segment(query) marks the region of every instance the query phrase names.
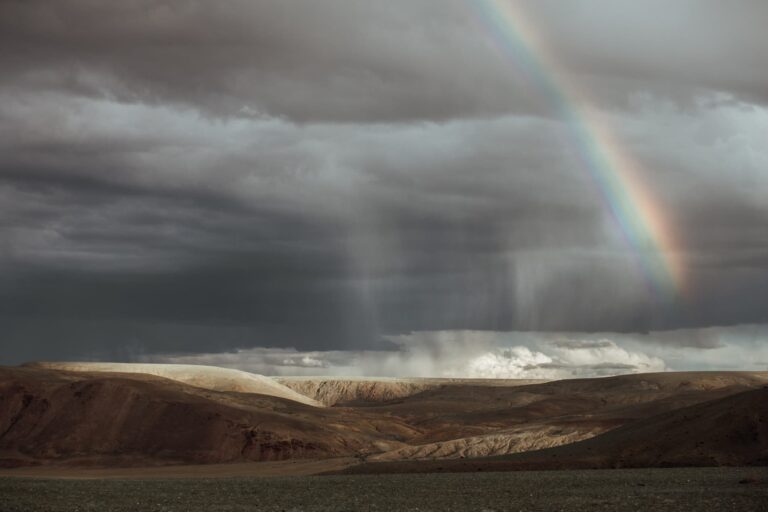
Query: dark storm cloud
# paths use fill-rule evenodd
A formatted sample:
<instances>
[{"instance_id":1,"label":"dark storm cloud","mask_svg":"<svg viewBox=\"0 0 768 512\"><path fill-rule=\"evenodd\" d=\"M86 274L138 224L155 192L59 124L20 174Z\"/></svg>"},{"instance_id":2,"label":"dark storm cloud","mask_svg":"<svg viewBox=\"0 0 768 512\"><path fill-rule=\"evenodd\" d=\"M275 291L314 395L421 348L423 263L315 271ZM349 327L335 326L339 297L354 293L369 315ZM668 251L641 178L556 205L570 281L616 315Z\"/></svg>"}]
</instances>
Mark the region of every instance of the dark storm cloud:
<instances>
[{"instance_id":1,"label":"dark storm cloud","mask_svg":"<svg viewBox=\"0 0 768 512\"><path fill-rule=\"evenodd\" d=\"M760 102L768 81L760 2L740 2L740 9L714 2L618 8L614 2L531 2L525 9L570 79L591 87L599 107L607 111L675 224L686 253L688 295L673 307L655 302L581 162L568 130L482 28L471 2L187 2L169 3L145 0L114 3L0 1L0 314L4 361L70 357L133 358L148 353L217 352L242 347L295 347L301 350L393 348L383 339L406 332L451 330L642 331L768 321L768 212L764 138L768 117ZM670 345L715 348L719 342L669 336Z\"/></svg>"},{"instance_id":2,"label":"dark storm cloud","mask_svg":"<svg viewBox=\"0 0 768 512\"><path fill-rule=\"evenodd\" d=\"M524 75L494 49L493 36L485 31L472 1L356 2L352 0L331 0L320 3L294 0L211 2L192 0L171 3L152 0L133 0L115 3L70 0L58 2L34 1L7 1L0 3L0 60L5 71L0 79L7 87L32 87L130 101L183 103L216 115L274 115L298 120L387 121L403 119L439 119L537 110L545 106L525 85ZM731 92L738 96L766 99L764 86L768 78L762 22L768 15L764 1L746 0L732 4L710 1L632 3L597 0L562 5L559 1L525 2L530 18L562 65L623 104L625 96L603 82L626 81L620 88L637 92L650 90L683 100L705 89Z\"/></svg>"},{"instance_id":3,"label":"dark storm cloud","mask_svg":"<svg viewBox=\"0 0 768 512\"><path fill-rule=\"evenodd\" d=\"M759 0L743 0L728 4L712 0L685 0L673 3L656 0L640 3L593 0L564 4L555 0L545 0L537 2L521 2L552 52L561 64L577 74L590 77L590 86L599 87L601 82L616 81L601 90L611 95L611 86L640 92L648 91L684 101L706 89L729 92L750 102L768 100L765 85L768 80L766 69L768 44L760 34L763 21L768 15L768 5Z\"/></svg>"},{"instance_id":4,"label":"dark storm cloud","mask_svg":"<svg viewBox=\"0 0 768 512\"><path fill-rule=\"evenodd\" d=\"M523 367L527 371L540 369L547 370L580 369L585 370L591 370L595 371L595 374L599 375L601 371L607 371L615 373L627 373L638 370L638 366L634 365L621 363L613 363L610 362L591 365L585 365L577 366L560 363L545 363L533 365L527 365Z\"/></svg>"},{"instance_id":5,"label":"dark storm cloud","mask_svg":"<svg viewBox=\"0 0 768 512\"><path fill-rule=\"evenodd\" d=\"M213 3L196 1L174 3L143 1L112 4L93 2L4 2L0 15L3 47L14 50L3 53L3 64L14 73L13 85L69 90L73 93L131 101L187 103L215 115L270 115L302 120L386 120L448 117L469 112L491 114L496 106L509 98L508 72L497 68L499 60L485 49L485 41L474 33L470 9L461 2L410 2L397 5L336 0L322 2L274 1ZM462 64L462 73L456 73L457 58ZM481 78L490 70L494 79Z\"/></svg>"},{"instance_id":6,"label":"dark storm cloud","mask_svg":"<svg viewBox=\"0 0 768 512\"><path fill-rule=\"evenodd\" d=\"M611 342L607 340L559 340L551 342L551 345L557 348L568 350L577 350L606 348L612 346Z\"/></svg>"}]
</instances>

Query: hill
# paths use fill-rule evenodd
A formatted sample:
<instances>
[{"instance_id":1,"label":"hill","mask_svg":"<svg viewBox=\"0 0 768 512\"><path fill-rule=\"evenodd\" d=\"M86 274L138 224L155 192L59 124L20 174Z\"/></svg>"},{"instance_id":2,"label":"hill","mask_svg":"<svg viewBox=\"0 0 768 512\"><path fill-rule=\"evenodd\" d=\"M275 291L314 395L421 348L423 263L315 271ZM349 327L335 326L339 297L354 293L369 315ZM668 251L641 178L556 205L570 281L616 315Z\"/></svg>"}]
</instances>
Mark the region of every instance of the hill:
<instances>
[{"instance_id":1,"label":"hill","mask_svg":"<svg viewBox=\"0 0 768 512\"><path fill-rule=\"evenodd\" d=\"M439 378L393 378L365 377L349 378L327 377L275 377L276 381L306 396L314 399L327 406L342 405L359 405L380 403L405 398L426 391L449 387L476 385L484 387L496 386L501 387L511 387L546 382L542 380L508 379L461 379Z\"/></svg>"},{"instance_id":2,"label":"hill","mask_svg":"<svg viewBox=\"0 0 768 512\"><path fill-rule=\"evenodd\" d=\"M675 432L695 408L757 390L768 384L768 373L726 372L665 373L531 383L526 381L438 379L274 379L225 369L169 365L65 364L48 363L22 367L0 368L0 457L3 465L88 464L115 466L237 462L352 457L372 464L405 464L408 471L437 470L429 461L438 460L441 467L464 468L470 459L492 464L548 467L561 460L584 467L689 462L698 464L731 463L723 454L734 453L734 463L749 461L734 445L719 455L706 447L699 455L682 434L663 445L664 429ZM718 432L718 421L733 426L729 418L743 418L743 432L750 432L748 410L763 411L755 397L749 407L738 401L719 411L706 409L695 424L707 427L699 433L688 426L686 436L697 432L701 442L707 432ZM626 436L612 444L591 445L591 453L556 452L545 459L493 459L524 452L526 457L541 449L569 449L612 436ZM668 455L643 462L640 455L650 457L654 445ZM756 445L745 444L746 449L761 449L762 430L757 429ZM620 447L637 445L637 452L615 451ZM668 458L679 446L686 457ZM764 421L761 411L754 421ZM659 427L661 419L672 422Z\"/></svg>"},{"instance_id":3,"label":"hill","mask_svg":"<svg viewBox=\"0 0 768 512\"><path fill-rule=\"evenodd\" d=\"M349 468L346 472L353 473L502 471L517 470L635 468L646 467L728 466L768 465L768 386L687 407L634 422L586 440L553 448L499 457L434 461L380 462L369 463Z\"/></svg>"},{"instance_id":4,"label":"hill","mask_svg":"<svg viewBox=\"0 0 768 512\"><path fill-rule=\"evenodd\" d=\"M389 439L409 429L396 421L378 422L361 418L349 421L342 412L307 405L281 398L256 394L213 391L150 375L89 372L56 371L37 368L0 368L0 464L5 466L34 465L52 463L116 465L140 465L278 460L294 458L325 458L380 451L396 445L388 444Z\"/></svg>"},{"instance_id":5,"label":"hill","mask_svg":"<svg viewBox=\"0 0 768 512\"><path fill-rule=\"evenodd\" d=\"M153 375L170 379L194 386L217 391L228 391L244 393L253 393L283 398L314 406L322 406L321 403L289 388L268 377L238 370L211 366L197 365L118 363L82 362L38 362L29 364L25 366L58 370L93 372L134 373Z\"/></svg>"}]
</instances>

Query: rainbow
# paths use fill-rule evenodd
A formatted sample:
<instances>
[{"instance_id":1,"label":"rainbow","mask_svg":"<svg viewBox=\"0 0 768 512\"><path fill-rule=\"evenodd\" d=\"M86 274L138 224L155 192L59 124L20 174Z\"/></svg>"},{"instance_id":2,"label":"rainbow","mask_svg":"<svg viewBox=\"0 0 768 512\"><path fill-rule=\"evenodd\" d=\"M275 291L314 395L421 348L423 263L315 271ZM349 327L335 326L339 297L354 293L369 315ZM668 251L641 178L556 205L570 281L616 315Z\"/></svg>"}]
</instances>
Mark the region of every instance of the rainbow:
<instances>
[{"instance_id":1,"label":"rainbow","mask_svg":"<svg viewBox=\"0 0 768 512\"><path fill-rule=\"evenodd\" d=\"M625 152L610 130L589 107L592 102L560 73L555 60L522 10L516 6L514 0L470 0L501 50L555 109L571 132L580 157L628 246L634 254L644 276L655 295L669 299L677 297L684 289L684 276L681 253L671 226L662 210L639 178L638 166Z\"/></svg>"}]
</instances>

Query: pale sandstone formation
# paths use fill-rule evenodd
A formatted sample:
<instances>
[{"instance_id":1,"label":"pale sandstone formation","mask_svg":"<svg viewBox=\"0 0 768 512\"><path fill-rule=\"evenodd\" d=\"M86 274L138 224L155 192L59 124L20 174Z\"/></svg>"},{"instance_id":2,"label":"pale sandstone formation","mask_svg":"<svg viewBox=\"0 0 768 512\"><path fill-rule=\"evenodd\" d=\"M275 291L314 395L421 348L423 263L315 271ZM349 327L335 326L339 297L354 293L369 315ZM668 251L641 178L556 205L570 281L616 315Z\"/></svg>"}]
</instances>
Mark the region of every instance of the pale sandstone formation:
<instances>
[{"instance_id":1,"label":"pale sandstone formation","mask_svg":"<svg viewBox=\"0 0 768 512\"><path fill-rule=\"evenodd\" d=\"M605 432L607 428L598 426L589 427L564 427L534 424L493 433L413 446L409 445L395 450L370 456L367 461L422 460L488 457L550 448L587 439Z\"/></svg>"},{"instance_id":2,"label":"pale sandstone formation","mask_svg":"<svg viewBox=\"0 0 768 512\"><path fill-rule=\"evenodd\" d=\"M314 406L322 406L321 403L291 389L265 376L232 369L211 366L195 365L120 363L91 362L37 362L27 366L70 371L136 373L147 374L166 378L194 386L217 391L227 391L259 394L278 397Z\"/></svg>"},{"instance_id":3,"label":"pale sandstone formation","mask_svg":"<svg viewBox=\"0 0 768 512\"><path fill-rule=\"evenodd\" d=\"M384 402L408 397L422 392L448 386L464 386L471 385L487 387L506 387L519 386L547 382L543 380L521 379L463 379L441 378L403 378L357 377L352 378L338 377L275 377L276 381L304 395L312 398L328 406L351 403L372 402Z\"/></svg>"}]
</instances>

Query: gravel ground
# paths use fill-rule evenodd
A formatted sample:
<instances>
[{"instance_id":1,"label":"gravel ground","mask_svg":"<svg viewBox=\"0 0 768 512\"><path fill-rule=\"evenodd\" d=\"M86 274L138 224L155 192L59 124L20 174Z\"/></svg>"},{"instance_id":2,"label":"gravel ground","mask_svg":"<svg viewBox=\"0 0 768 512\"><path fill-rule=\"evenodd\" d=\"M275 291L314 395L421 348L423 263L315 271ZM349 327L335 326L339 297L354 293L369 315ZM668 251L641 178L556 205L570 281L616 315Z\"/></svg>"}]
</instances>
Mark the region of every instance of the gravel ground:
<instances>
[{"instance_id":1,"label":"gravel ground","mask_svg":"<svg viewBox=\"0 0 768 512\"><path fill-rule=\"evenodd\" d=\"M662 469L436 474L258 478L111 480L89 480L0 478L0 511L224 511L279 511L292 512L315 511L519 511L523 510L570 511L592 510L651 511L768 511L768 468L706 468L702 469Z\"/></svg>"}]
</instances>

